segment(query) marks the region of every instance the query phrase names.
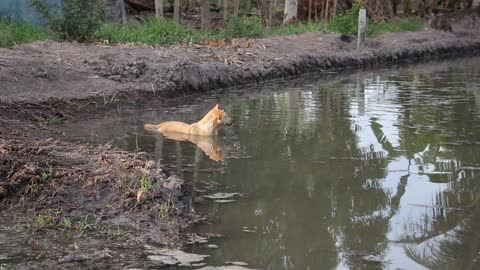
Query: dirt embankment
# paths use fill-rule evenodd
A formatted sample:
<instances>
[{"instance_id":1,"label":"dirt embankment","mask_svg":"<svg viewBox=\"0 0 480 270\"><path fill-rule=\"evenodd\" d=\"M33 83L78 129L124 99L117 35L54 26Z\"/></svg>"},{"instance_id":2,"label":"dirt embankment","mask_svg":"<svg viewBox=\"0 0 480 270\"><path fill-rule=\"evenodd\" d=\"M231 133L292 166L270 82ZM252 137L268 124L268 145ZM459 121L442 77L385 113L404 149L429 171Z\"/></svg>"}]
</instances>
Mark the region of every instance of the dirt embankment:
<instances>
[{"instance_id":1,"label":"dirt embankment","mask_svg":"<svg viewBox=\"0 0 480 270\"><path fill-rule=\"evenodd\" d=\"M308 33L296 36L274 37L255 40L237 40L220 47L210 45L160 48L74 44L70 43L40 42L0 50L0 198L4 206L21 204L37 213L58 213L51 218L59 220L65 217L80 218L88 214L98 215L102 220L134 226L143 232L143 238L165 243L172 243L178 229L192 217L188 215L190 200L181 180L162 171L158 163L139 153L130 153L107 146L94 147L66 138L52 123L107 108L118 100L137 100L147 97L171 97L315 72L370 66L390 62L480 53L480 40L477 34L469 32L425 31L385 34L369 40L365 48L355 49L355 42L332 34ZM137 201L140 189L145 192ZM173 230L169 224L177 224Z\"/></svg>"}]
</instances>

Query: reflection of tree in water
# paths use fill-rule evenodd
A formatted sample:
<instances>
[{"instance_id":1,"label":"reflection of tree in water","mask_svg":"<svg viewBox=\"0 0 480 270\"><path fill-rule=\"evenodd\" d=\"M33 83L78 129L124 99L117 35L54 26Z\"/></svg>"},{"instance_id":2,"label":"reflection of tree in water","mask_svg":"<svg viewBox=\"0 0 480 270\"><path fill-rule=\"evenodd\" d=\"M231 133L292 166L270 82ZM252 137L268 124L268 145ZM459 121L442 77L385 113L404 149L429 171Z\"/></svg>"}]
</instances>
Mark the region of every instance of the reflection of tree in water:
<instances>
[{"instance_id":1,"label":"reflection of tree in water","mask_svg":"<svg viewBox=\"0 0 480 270\"><path fill-rule=\"evenodd\" d=\"M413 238L409 237L402 240L407 243L412 243L407 250L407 254L417 262L429 268L436 269L476 269L480 266L476 261L480 247L480 236L475 232L479 230L478 222L480 217L477 209L471 211L470 207L480 187L478 174L468 168L468 164L478 164L480 157L479 147L475 143L480 137L480 130L475 128L478 124L478 119L475 115L475 111L480 104L476 104L469 87L468 80L469 73L453 69L440 73L414 73L409 75L421 83L402 87L402 91L398 95L398 99L403 108L400 127L401 149L405 150L405 154L418 168L420 173L427 174L431 182L447 184L447 188L439 192L432 198L431 215L423 220L418 220L416 224L422 233ZM434 166L434 172L429 172L428 165Z\"/></svg>"},{"instance_id":2,"label":"reflection of tree in water","mask_svg":"<svg viewBox=\"0 0 480 270\"><path fill-rule=\"evenodd\" d=\"M389 202L388 195L375 180L385 178L385 157L379 152L374 152L370 149L358 148L354 132L352 131L348 107L349 101L347 92L333 89L322 88L315 91L293 91L267 98L247 102L240 107L242 113L234 113L245 117L239 122L248 122L249 129L239 129L239 138L251 138L250 132L255 132L255 140L240 144L247 148L245 152L255 157L255 161L235 168L242 168L230 174L243 174L241 185L252 185L262 197L258 199L256 207L262 209L269 218L264 220L259 216L257 224L266 235L255 247L264 247L255 251L258 260L272 269L290 268L303 269L320 265L333 269L338 263L342 252L356 251L381 252L386 246L385 234L388 227L388 219L380 213L386 209ZM272 111L277 120L271 122L261 115L270 115ZM265 179L265 181L252 183L247 179ZM276 163L260 163L269 160ZM273 140L272 136L283 138ZM275 201L275 203L262 203L267 201ZM284 198L276 201L275 197ZM378 211L378 215L371 214Z\"/></svg>"}]
</instances>

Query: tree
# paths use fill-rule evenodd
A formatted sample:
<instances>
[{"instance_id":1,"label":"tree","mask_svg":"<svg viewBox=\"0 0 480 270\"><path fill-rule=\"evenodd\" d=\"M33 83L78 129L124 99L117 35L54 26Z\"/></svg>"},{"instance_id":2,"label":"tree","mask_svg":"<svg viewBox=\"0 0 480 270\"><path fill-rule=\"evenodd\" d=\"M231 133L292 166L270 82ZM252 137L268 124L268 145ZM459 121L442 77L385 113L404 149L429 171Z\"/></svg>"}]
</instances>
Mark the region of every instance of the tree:
<instances>
[{"instance_id":1,"label":"tree","mask_svg":"<svg viewBox=\"0 0 480 270\"><path fill-rule=\"evenodd\" d=\"M228 17L228 0L224 0L223 7L223 17L224 21L227 21Z\"/></svg>"},{"instance_id":2,"label":"tree","mask_svg":"<svg viewBox=\"0 0 480 270\"><path fill-rule=\"evenodd\" d=\"M268 21L270 9L270 0L257 0L257 3L259 8L261 21L263 26L265 27L268 25Z\"/></svg>"},{"instance_id":3,"label":"tree","mask_svg":"<svg viewBox=\"0 0 480 270\"><path fill-rule=\"evenodd\" d=\"M155 13L157 17L162 17L164 16L163 1L164 0L155 0Z\"/></svg>"},{"instance_id":4,"label":"tree","mask_svg":"<svg viewBox=\"0 0 480 270\"><path fill-rule=\"evenodd\" d=\"M251 0L245 0L245 11L246 13L250 13L251 9Z\"/></svg>"},{"instance_id":5,"label":"tree","mask_svg":"<svg viewBox=\"0 0 480 270\"><path fill-rule=\"evenodd\" d=\"M180 0L174 0L174 20L178 23L180 23Z\"/></svg>"},{"instance_id":6,"label":"tree","mask_svg":"<svg viewBox=\"0 0 480 270\"><path fill-rule=\"evenodd\" d=\"M285 0L284 19L283 23L285 24L289 24L295 21L296 21L297 17L298 1L296 0Z\"/></svg>"},{"instance_id":7,"label":"tree","mask_svg":"<svg viewBox=\"0 0 480 270\"><path fill-rule=\"evenodd\" d=\"M202 29L206 29L205 30L209 28L209 1L207 0L202 0L200 1L201 7L201 25Z\"/></svg>"},{"instance_id":8,"label":"tree","mask_svg":"<svg viewBox=\"0 0 480 270\"><path fill-rule=\"evenodd\" d=\"M234 5L234 9L233 14L234 17L238 17L239 9L240 0L235 0L233 1Z\"/></svg>"}]
</instances>

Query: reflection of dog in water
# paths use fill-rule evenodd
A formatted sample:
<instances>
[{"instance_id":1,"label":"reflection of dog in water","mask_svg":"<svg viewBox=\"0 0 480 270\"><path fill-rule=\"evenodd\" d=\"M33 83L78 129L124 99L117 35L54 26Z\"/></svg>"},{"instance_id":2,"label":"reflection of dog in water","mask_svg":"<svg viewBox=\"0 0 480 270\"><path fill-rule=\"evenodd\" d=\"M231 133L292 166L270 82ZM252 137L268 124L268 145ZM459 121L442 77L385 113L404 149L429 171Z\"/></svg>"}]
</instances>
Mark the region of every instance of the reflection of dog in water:
<instances>
[{"instance_id":1,"label":"reflection of dog in water","mask_svg":"<svg viewBox=\"0 0 480 270\"><path fill-rule=\"evenodd\" d=\"M216 137L212 136L207 136L193 135L171 132L161 132L165 137L179 141L189 141L193 143L205 153L211 159L215 161L224 161L224 146Z\"/></svg>"},{"instance_id":2,"label":"reflection of dog in water","mask_svg":"<svg viewBox=\"0 0 480 270\"><path fill-rule=\"evenodd\" d=\"M182 122L174 121L169 121L161 123L157 125L145 124L144 127L147 130L157 130L162 133L166 132L173 133L178 133L194 135L209 136L217 134L217 129L225 125L232 125L232 120L227 114L224 110L220 110L217 104L214 108L209 111L201 120L195 123L191 124L187 124Z\"/></svg>"},{"instance_id":3,"label":"reflection of dog in water","mask_svg":"<svg viewBox=\"0 0 480 270\"><path fill-rule=\"evenodd\" d=\"M145 124L144 127L147 130L156 130L160 132L168 138L181 141L185 141L187 140L195 144L209 156L212 160L219 161L224 159L223 150L223 146L214 135L216 135L219 128L223 126L232 124L232 120L224 110L220 110L217 105L211 110L199 121L190 125L182 122L172 121L164 122L157 125Z\"/></svg>"}]
</instances>

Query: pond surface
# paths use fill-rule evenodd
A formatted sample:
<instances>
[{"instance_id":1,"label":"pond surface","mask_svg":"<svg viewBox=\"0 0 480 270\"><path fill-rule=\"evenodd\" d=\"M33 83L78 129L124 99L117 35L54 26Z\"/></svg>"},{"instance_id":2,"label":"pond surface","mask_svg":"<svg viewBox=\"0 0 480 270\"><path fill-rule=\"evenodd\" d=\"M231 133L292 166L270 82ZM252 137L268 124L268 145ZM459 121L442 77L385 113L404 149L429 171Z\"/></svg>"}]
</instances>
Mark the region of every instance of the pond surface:
<instances>
[{"instance_id":1,"label":"pond surface","mask_svg":"<svg viewBox=\"0 0 480 270\"><path fill-rule=\"evenodd\" d=\"M195 191L195 211L208 219L190 228L193 233L220 233L226 236L212 241L219 248L211 249L201 246L188 247L187 251L211 255L207 260L208 265L225 265L226 261L248 262L248 267L265 269L480 269L480 74L480 57L343 75L282 81L245 90L231 90L204 96L152 104L138 108L119 108L118 113L111 113L68 125L67 136L80 137L92 143L110 142L130 151L145 151L161 161L167 170L174 172L193 184ZM236 121L215 139L192 142L178 142L144 130L143 124L169 120L196 121L218 102ZM235 193L231 197L212 199L201 196L217 193Z\"/></svg>"}]
</instances>

